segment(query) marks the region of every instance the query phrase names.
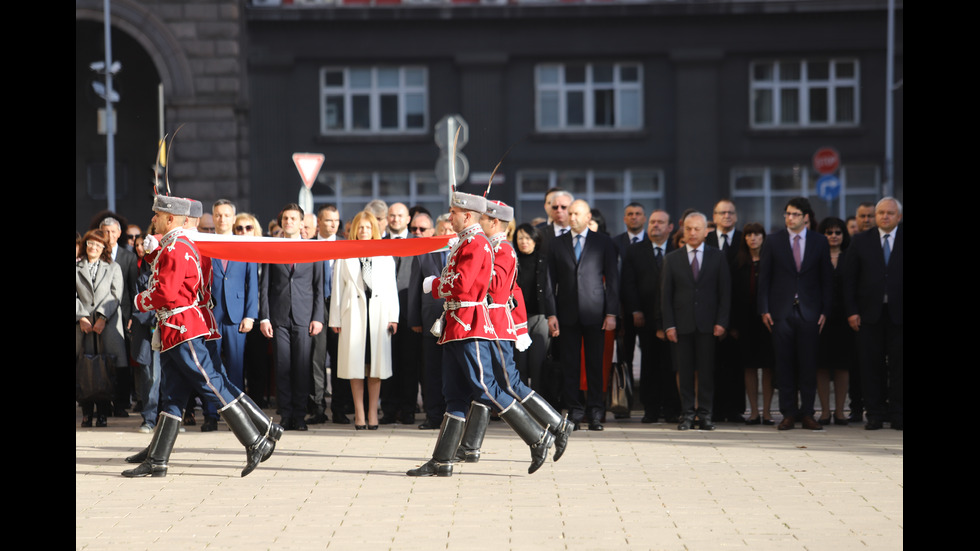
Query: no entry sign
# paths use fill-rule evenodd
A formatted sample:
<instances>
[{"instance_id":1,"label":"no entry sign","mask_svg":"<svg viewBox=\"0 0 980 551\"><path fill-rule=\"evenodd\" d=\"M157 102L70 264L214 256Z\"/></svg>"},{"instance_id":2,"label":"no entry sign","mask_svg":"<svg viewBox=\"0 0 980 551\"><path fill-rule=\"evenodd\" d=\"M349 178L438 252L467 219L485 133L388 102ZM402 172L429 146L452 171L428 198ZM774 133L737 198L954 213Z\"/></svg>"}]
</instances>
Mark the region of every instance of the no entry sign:
<instances>
[{"instance_id":1,"label":"no entry sign","mask_svg":"<svg viewBox=\"0 0 980 551\"><path fill-rule=\"evenodd\" d=\"M828 147L824 147L817 150L813 156L813 167L820 175L826 175L835 173L840 167L840 155L834 148Z\"/></svg>"}]
</instances>

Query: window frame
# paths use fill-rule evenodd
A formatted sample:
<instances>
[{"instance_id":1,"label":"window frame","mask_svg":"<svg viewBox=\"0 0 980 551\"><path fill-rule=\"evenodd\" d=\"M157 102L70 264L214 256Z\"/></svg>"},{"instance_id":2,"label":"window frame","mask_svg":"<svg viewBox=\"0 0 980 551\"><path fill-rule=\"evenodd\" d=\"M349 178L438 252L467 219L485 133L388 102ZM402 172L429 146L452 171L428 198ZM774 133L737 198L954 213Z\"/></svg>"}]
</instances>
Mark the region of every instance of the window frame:
<instances>
[{"instance_id":1,"label":"window frame","mask_svg":"<svg viewBox=\"0 0 980 551\"><path fill-rule=\"evenodd\" d=\"M811 128L838 128L859 126L861 122L860 95L860 61L854 57L808 58L783 58L752 61L748 66L749 88L749 122L751 128L761 130ZM842 90L852 90L853 120L838 120L837 95ZM813 97L816 90L826 90L826 121L811 121ZM796 92L796 120L784 122L783 92ZM770 114L768 121L759 121L757 95L767 91L770 96L767 101ZM827 78L810 78L811 66L818 63L827 63ZM797 78L782 78L783 68L792 64L799 64L799 74ZM756 69L769 65L770 79L756 79ZM849 77L837 75L845 63L853 66L853 75Z\"/></svg>"},{"instance_id":2,"label":"window frame","mask_svg":"<svg viewBox=\"0 0 980 551\"><path fill-rule=\"evenodd\" d=\"M560 63L550 62L537 64L534 71L535 93L535 127L538 132L625 132L642 130L644 125L644 93L643 66L641 62L623 61L607 63L602 62ZM596 123L596 93L604 90L611 90L613 94L613 121L611 125L601 125ZM583 121L581 125L568 123L569 97L572 93L582 93L582 113ZM552 94L556 95L557 122L552 126L545 126L543 99L544 94ZM636 95L636 121L625 121L623 94L631 92ZM596 67L602 65L611 65L613 70L611 82L597 82L595 74ZM568 83L567 69L574 66L584 66L583 82L578 83ZM542 72L548 69L557 69L557 82L543 82ZM637 72L635 81L623 81L623 70L627 68L633 68Z\"/></svg>"},{"instance_id":3,"label":"window frame","mask_svg":"<svg viewBox=\"0 0 980 551\"><path fill-rule=\"evenodd\" d=\"M428 132L430 119L428 100L429 77L427 67L421 65L379 66L366 67L354 66L321 66L319 79L320 133L324 136L385 134L385 135L423 135ZM382 127L383 111L382 98L395 94L397 102L397 127ZM355 127L354 98L362 98L367 95L368 126L364 128ZM343 100L342 127L328 127L331 117L328 99L339 97ZM408 103L415 96L421 96L421 123L417 126L410 126L408 119L412 114L407 111ZM398 85L393 87L383 86L379 81L379 74L393 69L398 71ZM370 71L370 84L363 86L353 84L351 77L352 71L366 71ZM343 76L343 85L327 85L328 74L340 72ZM422 71L421 85L408 84L409 71Z\"/></svg>"}]
</instances>

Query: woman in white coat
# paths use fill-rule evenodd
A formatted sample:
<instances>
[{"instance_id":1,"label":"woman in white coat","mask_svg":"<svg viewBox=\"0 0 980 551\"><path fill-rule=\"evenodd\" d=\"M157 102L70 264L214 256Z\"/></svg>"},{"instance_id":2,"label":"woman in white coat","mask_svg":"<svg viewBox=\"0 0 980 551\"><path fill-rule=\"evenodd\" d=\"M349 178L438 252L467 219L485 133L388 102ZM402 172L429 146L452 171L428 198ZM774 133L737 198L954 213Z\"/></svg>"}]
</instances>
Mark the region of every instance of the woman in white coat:
<instances>
[{"instance_id":1,"label":"woman in white coat","mask_svg":"<svg viewBox=\"0 0 980 551\"><path fill-rule=\"evenodd\" d=\"M122 271L119 265L112 261L108 235L100 229L87 231L81 242L84 252L76 264L76 363L85 348L85 340L92 341L90 334L94 333L102 345L99 351L115 357L116 368L128 365L120 310L123 291ZM80 404L83 414L82 427L92 427L93 413L97 413L96 427L107 427L107 416L111 411L108 395L103 401L82 400Z\"/></svg>"},{"instance_id":2,"label":"woman in white coat","mask_svg":"<svg viewBox=\"0 0 980 551\"><path fill-rule=\"evenodd\" d=\"M399 314L395 264L391 256L343 259L335 262L328 325L340 335L338 349L338 377L350 380L355 410L355 430L378 429L378 409L381 380L392 376L391 337L396 331ZM350 226L348 238L361 240L380 239L380 230L376 219L370 212L362 211L355 216ZM363 395L365 378L367 382L369 400L368 411L365 417Z\"/></svg>"}]
</instances>

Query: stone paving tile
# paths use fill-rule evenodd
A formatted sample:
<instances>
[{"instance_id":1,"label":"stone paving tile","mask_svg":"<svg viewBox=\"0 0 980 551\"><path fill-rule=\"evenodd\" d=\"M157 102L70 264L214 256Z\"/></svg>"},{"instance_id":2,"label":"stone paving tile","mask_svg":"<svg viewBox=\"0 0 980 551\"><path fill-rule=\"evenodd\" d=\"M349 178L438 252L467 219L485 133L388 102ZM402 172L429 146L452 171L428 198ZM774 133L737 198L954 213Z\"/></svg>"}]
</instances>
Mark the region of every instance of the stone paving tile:
<instances>
[{"instance_id":1,"label":"stone paving tile","mask_svg":"<svg viewBox=\"0 0 980 551\"><path fill-rule=\"evenodd\" d=\"M726 549L799 550L902 549L904 528L903 433L894 430L864 431L862 427L830 427L822 433L720 423L717 431L680 433L667 424L643 425L638 419L609 421L604 432L577 431L560 463L549 460L534 476L525 473L531 457L527 447L503 423L491 423L480 463L457 465L453 478L411 478L403 474L429 457L437 433L399 424L356 434L348 425L315 425L306 433L286 432L272 457L246 478L240 478L245 453L222 422L213 434L190 429L178 437L167 478L124 479L119 473L129 467L122 459L147 445L149 435L137 433L138 417L124 419L110 418L109 429L76 429L76 549L230 549L288 549L609 550L705 550Z\"/></svg>"}]
</instances>

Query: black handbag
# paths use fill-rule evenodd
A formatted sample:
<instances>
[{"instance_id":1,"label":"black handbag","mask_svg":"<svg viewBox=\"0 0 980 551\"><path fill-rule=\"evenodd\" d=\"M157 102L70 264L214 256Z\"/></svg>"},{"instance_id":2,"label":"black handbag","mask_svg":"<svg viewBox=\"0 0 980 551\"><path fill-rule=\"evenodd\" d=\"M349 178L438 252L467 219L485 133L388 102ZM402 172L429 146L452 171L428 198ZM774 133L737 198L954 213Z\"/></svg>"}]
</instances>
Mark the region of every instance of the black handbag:
<instances>
[{"instance_id":1,"label":"black handbag","mask_svg":"<svg viewBox=\"0 0 980 551\"><path fill-rule=\"evenodd\" d=\"M629 415L631 406L633 392L632 385L632 378L629 372L629 367L627 363L623 361L613 363L609 387L608 408L614 415Z\"/></svg>"},{"instance_id":2,"label":"black handbag","mask_svg":"<svg viewBox=\"0 0 980 551\"><path fill-rule=\"evenodd\" d=\"M115 355L99 352L102 347L101 336L92 332L93 353L86 352L84 344L88 340L83 337L83 351L76 360L76 400L81 401L111 401L114 395L115 377Z\"/></svg>"}]
</instances>

